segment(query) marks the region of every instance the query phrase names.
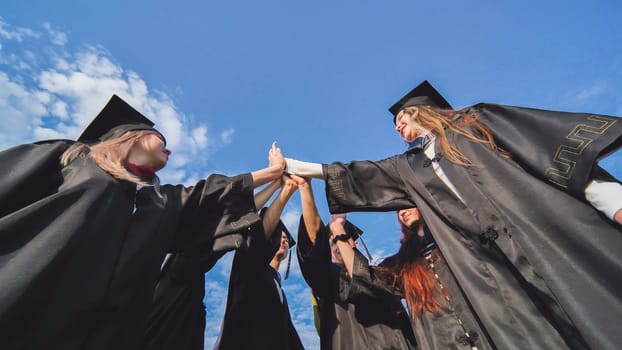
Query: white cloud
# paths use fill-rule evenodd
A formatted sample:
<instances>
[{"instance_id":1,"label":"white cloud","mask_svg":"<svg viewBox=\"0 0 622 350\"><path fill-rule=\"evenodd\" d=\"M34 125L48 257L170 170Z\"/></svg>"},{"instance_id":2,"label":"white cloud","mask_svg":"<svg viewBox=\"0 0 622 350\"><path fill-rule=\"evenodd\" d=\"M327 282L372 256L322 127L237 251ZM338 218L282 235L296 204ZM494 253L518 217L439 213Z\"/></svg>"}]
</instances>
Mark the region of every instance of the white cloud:
<instances>
[{"instance_id":1,"label":"white cloud","mask_svg":"<svg viewBox=\"0 0 622 350\"><path fill-rule=\"evenodd\" d=\"M53 44L61 46L65 45L68 41L68 39L66 33L57 30L53 28L50 24L46 22L46 23L42 24L47 31L50 36L50 39Z\"/></svg>"},{"instance_id":2,"label":"white cloud","mask_svg":"<svg viewBox=\"0 0 622 350\"><path fill-rule=\"evenodd\" d=\"M25 140L33 140L32 136L34 129L42 124L42 117L46 112L46 107L44 103L41 103L37 91L33 91L11 79L6 73L0 71L0 148L5 148L24 141Z\"/></svg>"},{"instance_id":3,"label":"white cloud","mask_svg":"<svg viewBox=\"0 0 622 350\"><path fill-rule=\"evenodd\" d=\"M228 144L232 142L233 134L234 134L234 130L233 128L229 128L229 129L223 131L220 135L221 140L224 144Z\"/></svg>"},{"instance_id":4,"label":"white cloud","mask_svg":"<svg viewBox=\"0 0 622 350\"><path fill-rule=\"evenodd\" d=\"M59 100L55 102L50 104L50 111L53 115L57 116L61 119L63 120L68 118L67 104L63 101Z\"/></svg>"},{"instance_id":5,"label":"white cloud","mask_svg":"<svg viewBox=\"0 0 622 350\"><path fill-rule=\"evenodd\" d=\"M168 145L173 152L169 166L160 173L163 182L188 183L190 173L194 179L206 176L205 167L210 149L208 128L205 124L194 125L167 94L150 88L137 72L126 69L104 48L96 45L86 46L74 52L66 50L64 46L68 39L66 34L56 29L50 23L44 23L43 27L48 35L41 36L32 29L12 27L0 18L0 39L11 40L18 45L3 46L0 54L0 148L44 138L60 138L75 139L105 104L112 94L116 94L154 121L158 129L166 136ZM224 143L231 142L232 128L219 134Z\"/></svg>"},{"instance_id":6,"label":"white cloud","mask_svg":"<svg viewBox=\"0 0 622 350\"><path fill-rule=\"evenodd\" d=\"M192 138L199 148L204 148L208 146L207 127L205 126L201 126L192 130Z\"/></svg>"},{"instance_id":7,"label":"white cloud","mask_svg":"<svg viewBox=\"0 0 622 350\"><path fill-rule=\"evenodd\" d=\"M0 17L0 39L14 40L18 42L22 42L25 39L29 37L38 38L40 34L32 30L27 28L13 27L3 21L2 17Z\"/></svg>"}]
</instances>

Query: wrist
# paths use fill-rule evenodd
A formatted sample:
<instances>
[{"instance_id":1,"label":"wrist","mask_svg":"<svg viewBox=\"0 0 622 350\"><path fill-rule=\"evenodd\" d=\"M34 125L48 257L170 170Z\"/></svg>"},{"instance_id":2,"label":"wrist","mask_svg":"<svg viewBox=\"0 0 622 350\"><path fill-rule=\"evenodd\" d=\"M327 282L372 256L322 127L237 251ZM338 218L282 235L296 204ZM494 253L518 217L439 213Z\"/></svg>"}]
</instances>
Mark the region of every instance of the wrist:
<instances>
[{"instance_id":1,"label":"wrist","mask_svg":"<svg viewBox=\"0 0 622 350\"><path fill-rule=\"evenodd\" d=\"M270 173L272 180L276 180L280 178L283 172L283 168L281 166L277 165L270 165L268 169Z\"/></svg>"}]
</instances>

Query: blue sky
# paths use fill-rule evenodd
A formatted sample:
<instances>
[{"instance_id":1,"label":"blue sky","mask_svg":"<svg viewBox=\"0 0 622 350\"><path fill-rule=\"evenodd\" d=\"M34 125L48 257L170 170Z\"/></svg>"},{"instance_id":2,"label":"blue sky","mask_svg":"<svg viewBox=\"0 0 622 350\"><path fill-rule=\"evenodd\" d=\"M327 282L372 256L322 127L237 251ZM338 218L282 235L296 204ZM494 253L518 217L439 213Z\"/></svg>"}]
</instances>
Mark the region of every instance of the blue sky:
<instances>
[{"instance_id":1,"label":"blue sky","mask_svg":"<svg viewBox=\"0 0 622 350\"><path fill-rule=\"evenodd\" d=\"M174 153L169 167L161 174L164 182L189 184L212 172L239 174L266 166L269 144L276 139L286 156L317 162L381 159L402 151L404 146L395 133L387 107L425 78L431 81L456 108L483 101L548 109L622 115L622 4L618 1L522 1L518 2L480 1L274 1L109 1L97 5L91 1L3 0L0 4L0 148L44 138L75 138L112 93L117 93L153 119L167 137ZM224 306L231 255L226 256L206 277L208 316L205 347L210 349L218 332ZM367 243L378 258L395 251L399 237L394 214L354 214L350 217L366 231ZM295 323L308 349L320 348L313 329L308 290L297 271L285 284ZM296 230L300 207L297 194L287 207L284 217L290 229ZM602 161L605 167L622 179L622 153ZM322 215L328 218L321 182L313 182Z\"/></svg>"}]
</instances>

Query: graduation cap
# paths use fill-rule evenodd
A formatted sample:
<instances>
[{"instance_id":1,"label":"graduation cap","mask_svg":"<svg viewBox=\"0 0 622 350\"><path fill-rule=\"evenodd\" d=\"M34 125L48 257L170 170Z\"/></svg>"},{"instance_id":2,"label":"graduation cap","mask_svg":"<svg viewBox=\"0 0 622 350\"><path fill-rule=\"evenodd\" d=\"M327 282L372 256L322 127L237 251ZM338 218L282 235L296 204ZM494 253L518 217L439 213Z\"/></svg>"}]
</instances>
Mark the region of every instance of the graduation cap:
<instances>
[{"instance_id":1,"label":"graduation cap","mask_svg":"<svg viewBox=\"0 0 622 350\"><path fill-rule=\"evenodd\" d=\"M420 105L428 105L444 109L451 109L452 107L438 91L426 80L425 80L413 89L392 106L388 109L394 117L393 119L394 123L398 113L403 108Z\"/></svg>"},{"instance_id":2,"label":"graduation cap","mask_svg":"<svg viewBox=\"0 0 622 350\"><path fill-rule=\"evenodd\" d=\"M150 130L157 133L165 140L164 136L153 127L154 123L123 100L116 95L113 95L108 102L83 132L78 139L79 142L88 143L96 143L116 138L129 131L142 130Z\"/></svg>"},{"instance_id":3,"label":"graduation cap","mask_svg":"<svg viewBox=\"0 0 622 350\"><path fill-rule=\"evenodd\" d=\"M296 242L291 234L287 228L281 220L279 220L279 222L273 232L273 234L279 234L282 232L284 232L288 238L288 243L290 248L292 248L296 243Z\"/></svg>"},{"instance_id":4,"label":"graduation cap","mask_svg":"<svg viewBox=\"0 0 622 350\"><path fill-rule=\"evenodd\" d=\"M358 227L346 219L344 225L346 239L352 238L356 242L359 238L366 252L369 261L372 262L372 257L367 246L362 238L363 230ZM329 225L327 223L326 227L330 231Z\"/></svg>"}]
</instances>

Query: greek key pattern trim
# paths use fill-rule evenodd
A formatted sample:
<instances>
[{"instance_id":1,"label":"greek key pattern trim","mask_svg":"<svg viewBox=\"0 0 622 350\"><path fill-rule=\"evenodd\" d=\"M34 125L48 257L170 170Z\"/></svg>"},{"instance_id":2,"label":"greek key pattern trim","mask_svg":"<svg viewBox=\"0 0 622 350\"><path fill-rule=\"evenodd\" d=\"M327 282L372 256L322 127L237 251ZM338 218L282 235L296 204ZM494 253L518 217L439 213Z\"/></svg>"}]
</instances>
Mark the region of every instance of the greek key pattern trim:
<instances>
[{"instance_id":1,"label":"greek key pattern trim","mask_svg":"<svg viewBox=\"0 0 622 350\"><path fill-rule=\"evenodd\" d=\"M546 169L545 174L546 178L551 182L563 188L567 188L567 180L571 177L576 165L576 161L590 144L600 135L604 134L616 121L614 118L592 115L586 118L588 122L576 125L570 133L565 137L566 141L558 147L553 158L553 162L556 167L550 167Z\"/></svg>"}]
</instances>

